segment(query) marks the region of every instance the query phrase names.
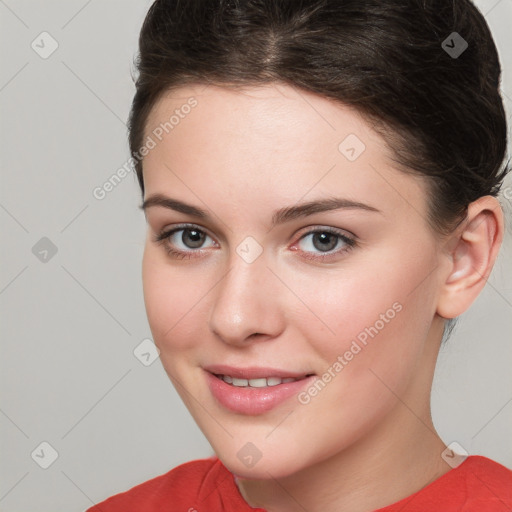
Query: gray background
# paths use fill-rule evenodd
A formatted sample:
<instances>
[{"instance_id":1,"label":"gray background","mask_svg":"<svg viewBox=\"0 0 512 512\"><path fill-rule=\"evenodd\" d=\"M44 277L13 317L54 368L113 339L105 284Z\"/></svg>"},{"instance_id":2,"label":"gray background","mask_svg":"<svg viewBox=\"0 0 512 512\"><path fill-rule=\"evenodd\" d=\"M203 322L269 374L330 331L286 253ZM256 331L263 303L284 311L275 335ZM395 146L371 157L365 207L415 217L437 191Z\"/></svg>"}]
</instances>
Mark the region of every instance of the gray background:
<instances>
[{"instance_id":1,"label":"gray background","mask_svg":"<svg viewBox=\"0 0 512 512\"><path fill-rule=\"evenodd\" d=\"M212 455L212 451L175 393L158 360L146 367L132 353L142 340L151 337L144 310L140 271L145 225L135 178L131 173L101 201L92 195L128 158L125 123L134 89L131 77L132 61L142 20L151 2L147 0L76 0L58 1L0 0L0 44L2 59L0 83L2 189L0 203L2 246L0 283L1 323L0 414L1 444L0 510L6 512L81 511L94 503L192 459ZM483 454L512 468L512 378L511 374L512 238L509 228L501 256L488 284L475 305L461 319L455 333L440 355L432 396L434 421L445 443L456 441L472 454ZM503 93L509 115L512 110L512 82L511 41L512 0L481 0L476 3L485 14L499 47L504 73ZM47 31L59 46L53 54L44 59L39 54L50 51L52 42L42 31ZM48 442L59 456L46 470L39 466L51 463L52 450L41 443ZM510 213L510 201L503 197L502 204ZM507 196L512 198L512 188L508 180Z\"/></svg>"}]
</instances>

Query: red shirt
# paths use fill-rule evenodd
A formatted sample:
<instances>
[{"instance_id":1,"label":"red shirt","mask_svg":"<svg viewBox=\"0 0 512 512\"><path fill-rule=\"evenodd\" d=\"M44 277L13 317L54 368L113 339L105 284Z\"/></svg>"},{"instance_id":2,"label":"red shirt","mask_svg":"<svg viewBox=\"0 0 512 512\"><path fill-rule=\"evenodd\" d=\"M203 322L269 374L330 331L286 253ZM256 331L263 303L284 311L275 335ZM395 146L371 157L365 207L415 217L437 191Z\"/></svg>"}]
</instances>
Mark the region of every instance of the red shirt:
<instances>
[{"instance_id":1,"label":"red shirt","mask_svg":"<svg viewBox=\"0 0 512 512\"><path fill-rule=\"evenodd\" d=\"M86 511L92 512L266 512L260 508L251 508L243 498L236 485L233 475L216 456L211 458L192 461L181 465L162 475L136 486L125 492L111 497ZM480 456L469 456L464 462L412 495L374 512L512 512L512 471L490 459Z\"/></svg>"}]
</instances>

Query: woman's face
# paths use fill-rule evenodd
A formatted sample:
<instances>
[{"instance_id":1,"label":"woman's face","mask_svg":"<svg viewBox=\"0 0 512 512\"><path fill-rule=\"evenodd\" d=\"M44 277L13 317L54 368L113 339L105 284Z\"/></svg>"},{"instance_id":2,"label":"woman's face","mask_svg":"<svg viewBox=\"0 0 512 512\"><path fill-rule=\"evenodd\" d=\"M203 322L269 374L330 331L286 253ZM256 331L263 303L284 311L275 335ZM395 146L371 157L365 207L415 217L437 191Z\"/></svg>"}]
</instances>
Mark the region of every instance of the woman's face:
<instances>
[{"instance_id":1,"label":"woman's face","mask_svg":"<svg viewBox=\"0 0 512 512\"><path fill-rule=\"evenodd\" d=\"M233 473L250 478L284 477L354 447L372 437L399 416L398 400L428 410L429 387L442 324L435 313L443 266L439 242L428 226L425 182L395 170L384 142L355 111L286 85L274 84L237 91L213 86L186 86L159 100L148 120L145 143L148 153L144 160L145 208L149 228L143 260L144 295L149 322L164 367L188 409L222 461ZM228 383L213 374L227 376Z\"/></svg>"}]
</instances>

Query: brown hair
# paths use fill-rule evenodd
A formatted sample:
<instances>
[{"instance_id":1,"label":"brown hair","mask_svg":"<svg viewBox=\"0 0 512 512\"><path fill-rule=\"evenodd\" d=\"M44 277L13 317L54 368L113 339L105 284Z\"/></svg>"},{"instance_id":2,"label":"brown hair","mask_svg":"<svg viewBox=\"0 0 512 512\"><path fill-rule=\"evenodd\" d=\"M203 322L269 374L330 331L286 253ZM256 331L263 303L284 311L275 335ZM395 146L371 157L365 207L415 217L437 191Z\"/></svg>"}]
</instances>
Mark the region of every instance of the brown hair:
<instances>
[{"instance_id":1,"label":"brown hair","mask_svg":"<svg viewBox=\"0 0 512 512\"><path fill-rule=\"evenodd\" d=\"M485 18L469 0L156 0L149 9L140 34L136 87L129 120L129 142L132 155L136 155L142 146L149 112L163 93L187 84L202 83L229 86L283 82L356 108L386 140L400 169L428 177L430 198L429 222L440 232L447 232L464 217L468 204L484 195L497 196L507 169L503 164L507 143L506 117L499 89L501 70L496 48ZM143 162L140 158L135 165L140 187L144 195Z\"/></svg>"}]
</instances>

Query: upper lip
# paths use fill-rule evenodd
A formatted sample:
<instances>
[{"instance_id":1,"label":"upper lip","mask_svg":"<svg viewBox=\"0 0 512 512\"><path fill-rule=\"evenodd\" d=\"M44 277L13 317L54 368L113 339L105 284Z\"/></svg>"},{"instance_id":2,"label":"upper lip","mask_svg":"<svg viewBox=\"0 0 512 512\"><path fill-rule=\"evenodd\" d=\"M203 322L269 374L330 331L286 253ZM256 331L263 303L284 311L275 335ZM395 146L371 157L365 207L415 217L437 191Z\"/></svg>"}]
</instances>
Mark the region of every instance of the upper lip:
<instances>
[{"instance_id":1,"label":"upper lip","mask_svg":"<svg viewBox=\"0 0 512 512\"><path fill-rule=\"evenodd\" d=\"M266 378L274 377L281 378L303 378L313 373L309 372L291 372L293 371L264 367L236 367L225 365L210 365L203 367L203 369L215 375L226 375L237 378L249 379Z\"/></svg>"}]
</instances>

